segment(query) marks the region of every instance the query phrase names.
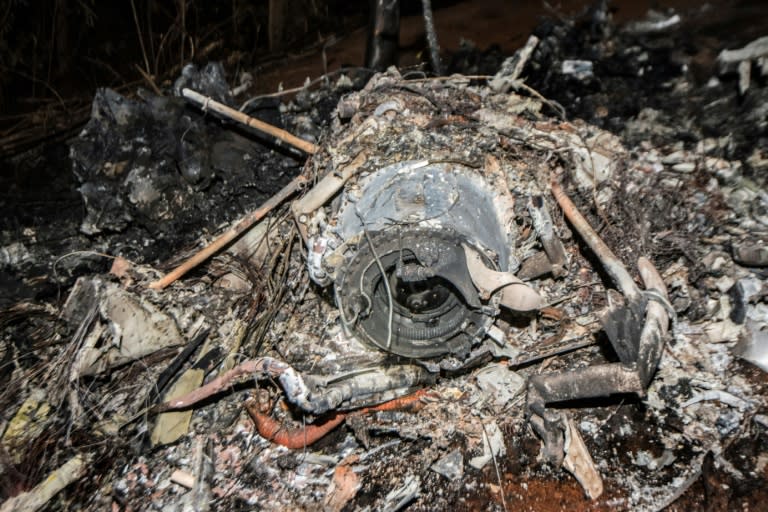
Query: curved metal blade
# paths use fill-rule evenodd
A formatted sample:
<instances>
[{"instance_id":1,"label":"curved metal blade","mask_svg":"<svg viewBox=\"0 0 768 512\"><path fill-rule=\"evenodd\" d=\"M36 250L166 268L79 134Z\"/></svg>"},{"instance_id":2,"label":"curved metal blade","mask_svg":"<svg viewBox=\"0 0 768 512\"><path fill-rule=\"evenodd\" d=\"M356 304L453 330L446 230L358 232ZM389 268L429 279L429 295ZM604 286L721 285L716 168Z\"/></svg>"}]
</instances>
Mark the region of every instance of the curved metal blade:
<instances>
[{"instance_id":1,"label":"curved metal blade","mask_svg":"<svg viewBox=\"0 0 768 512\"><path fill-rule=\"evenodd\" d=\"M513 311L526 312L536 310L541 306L542 300L538 292L509 272L500 272L490 269L484 264L480 255L473 249L466 245L463 245L467 262L467 268L473 283L483 298L488 298L494 293L501 290L501 305Z\"/></svg>"}]
</instances>

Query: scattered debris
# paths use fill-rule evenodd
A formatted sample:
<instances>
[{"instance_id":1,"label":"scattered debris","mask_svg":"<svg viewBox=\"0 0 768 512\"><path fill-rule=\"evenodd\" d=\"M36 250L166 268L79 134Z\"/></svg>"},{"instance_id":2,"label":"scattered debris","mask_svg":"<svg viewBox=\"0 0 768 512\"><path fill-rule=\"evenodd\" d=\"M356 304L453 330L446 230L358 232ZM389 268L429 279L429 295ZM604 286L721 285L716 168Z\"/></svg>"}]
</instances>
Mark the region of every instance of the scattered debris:
<instances>
[{"instance_id":1,"label":"scattered debris","mask_svg":"<svg viewBox=\"0 0 768 512\"><path fill-rule=\"evenodd\" d=\"M437 473L452 481L459 479L464 475L464 459L460 449L454 449L431 465L430 468Z\"/></svg>"},{"instance_id":2,"label":"scattered debris","mask_svg":"<svg viewBox=\"0 0 768 512\"><path fill-rule=\"evenodd\" d=\"M478 388L484 393L494 406L496 410L500 412L510 402L515 398L521 395L525 388L525 379L510 369L507 365L497 364L491 364L478 371L476 375Z\"/></svg>"},{"instance_id":3,"label":"scattered debris","mask_svg":"<svg viewBox=\"0 0 768 512\"><path fill-rule=\"evenodd\" d=\"M401 487L394 489L388 493L382 503L377 508L381 510L386 510L394 512L401 510L405 507L417 497L420 491L421 481L419 477L412 475L407 475Z\"/></svg>"},{"instance_id":4,"label":"scattered debris","mask_svg":"<svg viewBox=\"0 0 768 512\"><path fill-rule=\"evenodd\" d=\"M359 81L345 71L297 90L294 99L259 98L245 103L240 113L219 65L184 68L171 97L143 92L134 100L105 89L97 92L91 120L70 150L86 216L73 218L72 237L58 245L39 244L51 234L45 225L0 233L0 282L9 289L0 298L0 359L3 365L0 470L5 509L32 495L51 510L65 509L75 499L84 511L152 502L157 508L377 509L491 508L592 506L646 511L676 502L691 509L705 493L758 506L765 478L765 322L765 165L759 149L764 126L765 83L746 73L764 65L758 40L736 53L721 52L721 75L699 69L684 29L691 17L669 13L617 31L600 7L582 21L546 22L493 78L460 76L407 79L394 69ZM300 152L247 131L231 130L209 114L215 110L254 126L264 122L296 136ZM61 486L42 491L44 478L75 452L84 454ZM575 479L553 472L550 461L573 474ZM740 71L743 97L736 92L734 71ZM197 98L197 109L178 96Z\"/></svg>"},{"instance_id":5,"label":"scattered debris","mask_svg":"<svg viewBox=\"0 0 768 512\"><path fill-rule=\"evenodd\" d=\"M570 419L567 424L565 432L565 443L564 447L565 455L563 462L563 467L572 474L579 482L584 489L586 495L591 499L597 499L603 492L603 482L601 477L583 440L581 435L572 419Z\"/></svg>"},{"instance_id":6,"label":"scattered debris","mask_svg":"<svg viewBox=\"0 0 768 512\"><path fill-rule=\"evenodd\" d=\"M710 390L699 394L695 395L690 399L682 403L680 407L685 408L702 401L712 400L716 400L720 402L743 411L751 407L748 402L725 391L719 390Z\"/></svg>"},{"instance_id":7,"label":"scattered debris","mask_svg":"<svg viewBox=\"0 0 768 512\"><path fill-rule=\"evenodd\" d=\"M174 320L146 300L142 300L114 283L103 281L99 279L81 278L75 285L64 306L62 316L74 326L83 325L87 329L94 318L87 313L94 309L98 310L101 322L86 336L75 357L74 372L76 376L84 376L96 374L167 348L175 347L183 343L182 337Z\"/></svg>"},{"instance_id":8,"label":"scattered debris","mask_svg":"<svg viewBox=\"0 0 768 512\"><path fill-rule=\"evenodd\" d=\"M537 375L528 380L528 407L532 414L531 424L544 441L544 455L549 461L561 463L565 454L566 434L569 430L567 420L561 415L545 410L547 403L603 396L619 393L636 393L643 395L655 372L664 346L670 312L675 315L668 301L666 288L658 272L648 260L641 257L638 262L638 268L647 288L643 295L621 262L598 236L558 184L553 181L552 192L567 217L597 257L606 271L621 290L624 302L611 304L611 294L608 295L608 307L601 320L607 335L621 362L590 367L563 373ZM599 487L595 484L588 484L588 494L593 495ZM574 467L584 468L586 464L573 462Z\"/></svg>"},{"instance_id":9,"label":"scattered debris","mask_svg":"<svg viewBox=\"0 0 768 512\"><path fill-rule=\"evenodd\" d=\"M665 14L651 9L647 14L645 20L636 21L628 23L623 29L629 33L636 34L643 34L659 32L663 32L676 27L681 23L682 19L679 14Z\"/></svg>"},{"instance_id":10,"label":"scattered debris","mask_svg":"<svg viewBox=\"0 0 768 512\"><path fill-rule=\"evenodd\" d=\"M195 483L195 479L194 475L184 471L180 470L175 470L170 477L171 481L189 489L193 488Z\"/></svg>"},{"instance_id":11,"label":"scattered debris","mask_svg":"<svg viewBox=\"0 0 768 512\"><path fill-rule=\"evenodd\" d=\"M328 490L324 503L328 510L338 512L342 510L351 499L355 496L361 485L359 478L350 465L339 464L334 470L332 482Z\"/></svg>"},{"instance_id":12,"label":"scattered debris","mask_svg":"<svg viewBox=\"0 0 768 512\"><path fill-rule=\"evenodd\" d=\"M527 40L525 45L512 56L504 60L500 68L493 78L489 82L489 86L494 92L504 93L517 88L523 84L520 77L533 52L536 48L539 42L539 38L532 34Z\"/></svg>"},{"instance_id":13,"label":"scattered debris","mask_svg":"<svg viewBox=\"0 0 768 512\"><path fill-rule=\"evenodd\" d=\"M742 48L731 50L723 50L717 57L720 73L727 73L736 70L739 76L739 91L742 95L749 89L751 80L752 68L755 64L760 70L761 76L768 76L768 35L757 39L751 42Z\"/></svg>"},{"instance_id":14,"label":"scattered debris","mask_svg":"<svg viewBox=\"0 0 768 512\"><path fill-rule=\"evenodd\" d=\"M768 266L768 246L765 246L762 242L754 243L744 242L734 246L733 253L734 259L739 263L747 266L764 267Z\"/></svg>"},{"instance_id":15,"label":"scattered debris","mask_svg":"<svg viewBox=\"0 0 768 512\"><path fill-rule=\"evenodd\" d=\"M742 333L739 343L736 348L736 353L742 358L746 360L768 372L768 332L765 322L756 322L748 319L746 326L746 331Z\"/></svg>"},{"instance_id":16,"label":"scattered debris","mask_svg":"<svg viewBox=\"0 0 768 512\"><path fill-rule=\"evenodd\" d=\"M476 469L481 469L497 457L500 458L506 454L506 449L503 434L494 420L487 423L483 423L482 428L482 451L480 455L473 457L468 461L469 465Z\"/></svg>"},{"instance_id":17,"label":"scattered debris","mask_svg":"<svg viewBox=\"0 0 768 512\"><path fill-rule=\"evenodd\" d=\"M193 483L190 489L185 495L181 497L180 503L182 512L206 512L211 509L212 501L212 495L211 482L214 476L215 462L215 456L212 450L212 446L211 442L203 437L198 437L194 443L192 459L192 473L194 477Z\"/></svg>"},{"instance_id":18,"label":"scattered debris","mask_svg":"<svg viewBox=\"0 0 768 512\"><path fill-rule=\"evenodd\" d=\"M42 509L59 492L84 476L87 472L91 461L89 457L80 454L74 456L46 477L43 481L28 492L24 492L5 501L0 508L0 512L32 512Z\"/></svg>"},{"instance_id":19,"label":"scattered debris","mask_svg":"<svg viewBox=\"0 0 768 512\"><path fill-rule=\"evenodd\" d=\"M659 470L673 463L676 459L672 451L665 449L661 456L655 458L647 451L642 450L637 452L634 463L639 466L646 467L650 470Z\"/></svg>"},{"instance_id":20,"label":"scattered debris","mask_svg":"<svg viewBox=\"0 0 768 512\"><path fill-rule=\"evenodd\" d=\"M571 75L580 80L586 80L593 76L593 64L591 61L579 60L563 60L561 71L564 75Z\"/></svg>"}]
</instances>

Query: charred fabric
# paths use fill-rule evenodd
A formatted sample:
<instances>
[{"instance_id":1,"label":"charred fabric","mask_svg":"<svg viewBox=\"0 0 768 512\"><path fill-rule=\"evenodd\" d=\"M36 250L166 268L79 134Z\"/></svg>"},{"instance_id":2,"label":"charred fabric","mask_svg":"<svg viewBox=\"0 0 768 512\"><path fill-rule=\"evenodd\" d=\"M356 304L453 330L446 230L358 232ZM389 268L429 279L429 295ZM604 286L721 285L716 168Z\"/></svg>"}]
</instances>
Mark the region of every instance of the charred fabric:
<instances>
[{"instance_id":1,"label":"charred fabric","mask_svg":"<svg viewBox=\"0 0 768 512\"><path fill-rule=\"evenodd\" d=\"M602 323L621 362L531 378L527 407L533 426L545 442L545 456L556 464L563 461L568 420L546 408L549 403L621 393L643 393L657 365L667 327L669 306L661 278L647 259L638 264L648 291L640 291L622 264L591 229L555 182L564 178L589 191L613 173L626 154L615 136L582 122L561 122L545 115L546 103L513 93L509 81L499 77L489 87L473 85L463 78L408 83L393 71L374 77L363 90L346 96L338 106L331 135L307 165L316 184L290 207L306 247L306 265L312 281L330 291L338 309L338 325L322 357L307 358L314 347L284 349L286 361L263 360L260 370L279 377L289 400L312 415L335 409L351 409L396 398L435 381L438 377L472 369L494 358L512 359L535 342L512 325L532 319L546 303L552 280L572 276L568 255L553 221L557 201L616 284Z\"/></svg>"}]
</instances>

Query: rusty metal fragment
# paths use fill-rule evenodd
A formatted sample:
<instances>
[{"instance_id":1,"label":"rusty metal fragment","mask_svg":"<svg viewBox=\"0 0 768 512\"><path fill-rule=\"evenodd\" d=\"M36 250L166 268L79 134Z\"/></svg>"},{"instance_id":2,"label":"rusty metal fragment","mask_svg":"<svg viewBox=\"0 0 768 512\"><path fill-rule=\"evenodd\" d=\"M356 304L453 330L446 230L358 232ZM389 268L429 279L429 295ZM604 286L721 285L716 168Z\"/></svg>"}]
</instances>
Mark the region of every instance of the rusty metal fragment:
<instances>
[{"instance_id":1,"label":"rusty metal fragment","mask_svg":"<svg viewBox=\"0 0 768 512\"><path fill-rule=\"evenodd\" d=\"M482 261L481 256L475 251L464 245L465 254L469 273L473 283L483 297L489 297L497 291L502 290L500 304L511 310L524 312L536 310L541 306L541 296L513 274L508 272L500 272L489 269Z\"/></svg>"}]
</instances>

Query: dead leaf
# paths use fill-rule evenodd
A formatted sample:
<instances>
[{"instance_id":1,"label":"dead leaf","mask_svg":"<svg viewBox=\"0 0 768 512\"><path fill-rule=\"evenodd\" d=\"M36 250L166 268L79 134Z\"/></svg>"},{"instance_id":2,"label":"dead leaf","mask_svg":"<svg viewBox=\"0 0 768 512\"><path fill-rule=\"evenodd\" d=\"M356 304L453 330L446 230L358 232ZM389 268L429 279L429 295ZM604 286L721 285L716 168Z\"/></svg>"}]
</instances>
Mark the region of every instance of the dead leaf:
<instances>
[{"instance_id":1,"label":"dead leaf","mask_svg":"<svg viewBox=\"0 0 768 512\"><path fill-rule=\"evenodd\" d=\"M335 469L332 482L325 500L325 505L327 511L340 512L348 502L355 496L361 485L358 475L347 465L338 465Z\"/></svg>"}]
</instances>

